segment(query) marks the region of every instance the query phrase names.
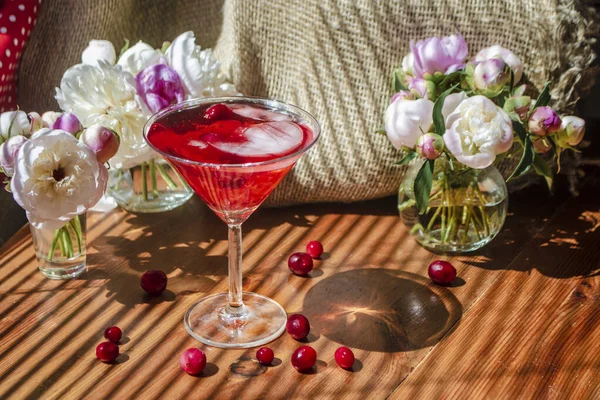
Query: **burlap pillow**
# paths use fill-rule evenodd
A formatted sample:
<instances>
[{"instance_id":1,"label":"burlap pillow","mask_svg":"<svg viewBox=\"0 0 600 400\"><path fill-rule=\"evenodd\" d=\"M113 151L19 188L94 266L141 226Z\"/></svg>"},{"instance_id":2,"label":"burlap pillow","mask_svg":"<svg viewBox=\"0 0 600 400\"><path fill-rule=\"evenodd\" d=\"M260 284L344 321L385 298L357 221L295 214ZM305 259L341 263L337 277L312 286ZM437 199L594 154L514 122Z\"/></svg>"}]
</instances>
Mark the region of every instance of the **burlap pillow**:
<instances>
[{"instance_id":1,"label":"burlap pillow","mask_svg":"<svg viewBox=\"0 0 600 400\"><path fill-rule=\"evenodd\" d=\"M388 1L360 0L243 0L211 1L185 0L166 2L123 0L45 0L31 41L25 53L20 73L20 103L23 109L42 109L57 108L51 97L64 69L76 62L88 40L101 37L119 43L124 36L134 41L142 38L155 46L185 30L194 30L203 46L216 46L216 53L239 90L245 94L270 97L294 103L312 113L322 123L323 133L319 144L307 154L267 201L273 205L323 201L355 201L395 194L404 170L391 164L399 155L383 136L373 134L382 122L382 115L389 98L389 74L407 52L410 39L460 32L465 36L473 53L483 47L497 43L511 49L524 60L526 77L539 89L547 79L553 82L553 98L560 109L567 109L591 87L593 69L589 68L595 56L593 48L598 22L591 6L584 1L562 0L406 0Z\"/></svg>"}]
</instances>

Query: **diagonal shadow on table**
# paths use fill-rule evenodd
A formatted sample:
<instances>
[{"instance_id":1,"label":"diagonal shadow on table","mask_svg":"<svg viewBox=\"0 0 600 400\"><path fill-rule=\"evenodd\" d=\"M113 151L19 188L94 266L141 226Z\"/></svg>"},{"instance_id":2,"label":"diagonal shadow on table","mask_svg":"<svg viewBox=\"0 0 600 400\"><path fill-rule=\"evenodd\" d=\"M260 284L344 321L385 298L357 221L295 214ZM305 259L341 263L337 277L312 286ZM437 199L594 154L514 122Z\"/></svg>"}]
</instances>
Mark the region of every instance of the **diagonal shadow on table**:
<instances>
[{"instance_id":1,"label":"diagonal shadow on table","mask_svg":"<svg viewBox=\"0 0 600 400\"><path fill-rule=\"evenodd\" d=\"M462 313L462 308L459 302L447 287L436 286L421 276L396 269L352 267L348 265L349 270L331 276L316 283L305 296L302 313L308 317L314 330L334 341L352 348L391 353L414 350L430 346L438 342L444 334L460 320Z\"/></svg>"}]
</instances>

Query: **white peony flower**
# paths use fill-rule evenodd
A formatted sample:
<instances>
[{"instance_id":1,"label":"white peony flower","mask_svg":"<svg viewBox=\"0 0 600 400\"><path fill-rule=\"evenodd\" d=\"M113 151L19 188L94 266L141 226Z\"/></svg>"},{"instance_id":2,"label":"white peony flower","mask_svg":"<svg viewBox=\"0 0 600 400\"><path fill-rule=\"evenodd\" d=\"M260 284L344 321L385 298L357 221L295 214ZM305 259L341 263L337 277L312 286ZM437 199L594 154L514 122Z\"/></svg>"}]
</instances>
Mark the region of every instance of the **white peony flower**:
<instances>
[{"instance_id":1,"label":"white peony flower","mask_svg":"<svg viewBox=\"0 0 600 400\"><path fill-rule=\"evenodd\" d=\"M125 51L116 63L121 66L122 70L130 73L134 76L147 66L159 63L162 55L161 55L160 51L153 48L149 45L141 41L140 41Z\"/></svg>"},{"instance_id":2,"label":"white peony flower","mask_svg":"<svg viewBox=\"0 0 600 400\"><path fill-rule=\"evenodd\" d=\"M101 61L105 61L112 65L114 65L116 61L116 53L113 45L110 41L102 40L91 40L87 48L83 51L81 60L83 64L95 66Z\"/></svg>"},{"instance_id":3,"label":"white peony flower","mask_svg":"<svg viewBox=\"0 0 600 400\"><path fill-rule=\"evenodd\" d=\"M0 117L0 135L1 137L0 142L3 142L14 136L20 135L29 137L31 133L31 123L26 113L22 111L9 111L1 114Z\"/></svg>"},{"instance_id":4,"label":"white peony flower","mask_svg":"<svg viewBox=\"0 0 600 400\"><path fill-rule=\"evenodd\" d=\"M442 114L445 120L447 120L448 116L453 113L460 103L468 97L466 93L461 91L461 92L450 94L446 97L444 103L442 107Z\"/></svg>"},{"instance_id":5,"label":"white peony flower","mask_svg":"<svg viewBox=\"0 0 600 400\"><path fill-rule=\"evenodd\" d=\"M117 153L110 161L111 167L122 168L129 168L151 159L154 154L143 138L143 127L149 114L138 97L136 91L135 80L131 74L101 61L97 67L93 66L80 64L70 68L64 74L56 94L56 98L60 106L64 111L73 113L81 122L85 128L97 123L118 133L121 140L121 144Z\"/></svg>"},{"instance_id":6,"label":"white peony flower","mask_svg":"<svg viewBox=\"0 0 600 400\"><path fill-rule=\"evenodd\" d=\"M494 45L483 49L475 56L474 60L476 63L486 61L495 58L499 58L503 60L512 70L514 75L514 83L515 85L520 82L523 72L523 64L520 58L511 51L499 45Z\"/></svg>"},{"instance_id":7,"label":"white peony flower","mask_svg":"<svg viewBox=\"0 0 600 400\"><path fill-rule=\"evenodd\" d=\"M226 84L224 76L220 72L220 62L213 56L212 49L203 50L195 44L194 32L188 31L178 36L170 45L165 54L168 65L172 67L177 73L181 80L188 98L207 97L234 95L238 94L232 84Z\"/></svg>"},{"instance_id":8,"label":"white peony flower","mask_svg":"<svg viewBox=\"0 0 600 400\"><path fill-rule=\"evenodd\" d=\"M424 133L428 133L433 121L432 114L434 105L432 101L425 99L412 100L404 98L399 98L391 103L386 110L384 117L386 134L394 146L399 149L403 147L414 148L420 135Z\"/></svg>"},{"instance_id":9,"label":"white peony flower","mask_svg":"<svg viewBox=\"0 0 600 400\"><path fill-rule=\"evenodd\" d=\"M446 120L446 131L443 137L447 148L462 164L475 169L482 169L491 165L497 155L509 150L513 142L513 133L511 120L507 113L492 101L484 96L474 96L462 101L454 111Z\"/></svg>"},{"instance_id":10,"label":"white peony flower","mask_svg":"<svg viewBox=\"0 0 600 400\"><path fill-rule=\"evenodd\" d=\"M92 150L75 138L72 134L59 130L54 130L45 134L34 137L22 145L18 153L11 185L13 196L17 203L26 210L27 218L35 228L59 229L75 216L83 213L98 202L102 196L106 187L108 176L106 168L98 162Z\"/></svg>"}]
</instances>

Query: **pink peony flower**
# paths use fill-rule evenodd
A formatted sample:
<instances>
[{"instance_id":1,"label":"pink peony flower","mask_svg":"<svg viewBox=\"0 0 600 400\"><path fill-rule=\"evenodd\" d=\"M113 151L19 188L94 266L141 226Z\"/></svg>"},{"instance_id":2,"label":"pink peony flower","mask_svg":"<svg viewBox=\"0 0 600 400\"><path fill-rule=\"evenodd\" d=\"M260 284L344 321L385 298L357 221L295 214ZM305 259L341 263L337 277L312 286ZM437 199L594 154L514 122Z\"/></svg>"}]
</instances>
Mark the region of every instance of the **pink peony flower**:
<instances>
[{"instance_id":1,"label":"pink peony flower","mask_svg":"<svg viewBox=\"0 0 600 400\"><path fill-rule=\"evenodd\" d=\"M561 127L561 120L557 113L549 106L542 106L535 109L529 119L528 126L531 133L537 136L546 136L551 133L557 132Z\"/></svg>"},{"instance_id":2,"label":"pink peony flower","mask_svg":"<svg viewBox=\"0 0 600 400\"><path fill-rule=\"evenodd\" d=\"M80 137L81 142L87 145L96 155L98 162L103 163L108 162L117 152L119 148L119 138L115 132L98 124L96 124L87 128Z\"/></svg>"},{"instance_id":3,"label":"pink peony flower","mask_svg":"<svg viewBox=\"0 0 600 400\"><path fill-rule=\"evenodd\" d=\"M432 160L437 159L442 153L444 149L444 140L440 135L432 133L427 133L420 136L417 141L416 148L417 153L421 156L427 159Z\"/></svg>"},{"instance_id":4,"label":"pink peony flower","mask_svg":"<svg viewBox=\"0 0 600 400\"><path fill-rule=\"evenodd\" d=\"M464 68L465 62L468 55L468 47L464 38L460 35L444 36L443 38L435 37L419 41L415 43L411 41L411 50L414 57L413 70L414 77L419 78L423 78L425 74L433 74L437 72L448 74Z\"/></svg>"},{"instance_id":5,"label":"pink peony flower","mask_svg":"<svg viewBox=\"0 0 600 400\"><path fill-rule=\"evenodd\" d=\"M511 51L498 45L494 45L483 49L474 57L473 61L476 63L482 62L494 58L499 58L503 60L512 70L514 75L514 81L515 85L519 83L522 77L523 71L523 64L521 60Z\"/></svg>"},{"instance_id":6,"label":"pink peony flower","mask_svg":"<svg viewBox=\"0 0 600 400\"><path fill-rule=\"evenodd\" d=\"M58 129L74 134L80 132L83 128L78 118L74 114L66 112L60 115L53 123L50 127L52 129Z\"/></svg>"},{"instance_id":7,"label":"pink peony flower","mask_svg":"<svg viewBox=\"0 0 600 400\"><path fill-rule=\"evenodd\" d=\"M155 113L176 102L184 101L184 90L179 76L175 70L166 64L154 64L143 69L136 77L136 88L138 93L152 112Z\"/></svg>"}]
</instances>

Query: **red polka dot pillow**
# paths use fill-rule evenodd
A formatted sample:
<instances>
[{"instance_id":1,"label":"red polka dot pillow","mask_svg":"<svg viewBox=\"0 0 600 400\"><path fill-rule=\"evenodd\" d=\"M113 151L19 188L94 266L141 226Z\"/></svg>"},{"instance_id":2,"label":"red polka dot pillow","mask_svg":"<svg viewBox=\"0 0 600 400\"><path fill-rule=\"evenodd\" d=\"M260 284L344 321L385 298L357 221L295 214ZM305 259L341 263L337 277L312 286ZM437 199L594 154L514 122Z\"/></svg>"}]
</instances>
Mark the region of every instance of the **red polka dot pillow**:
<instances>
[{"instance_id":1,"label":"red polka dot pillow","mask_svg":"<svg viewBox=\"0 0 600 400\"><path fill-rule=\"evenodd\" d=\"M17 83L16 81L18 64L22 53L36 21L36 17L42 0L0 0L0 112L16 109L17 105Z\"/></svg>"}]
</instances>

